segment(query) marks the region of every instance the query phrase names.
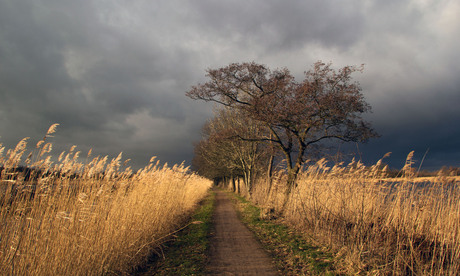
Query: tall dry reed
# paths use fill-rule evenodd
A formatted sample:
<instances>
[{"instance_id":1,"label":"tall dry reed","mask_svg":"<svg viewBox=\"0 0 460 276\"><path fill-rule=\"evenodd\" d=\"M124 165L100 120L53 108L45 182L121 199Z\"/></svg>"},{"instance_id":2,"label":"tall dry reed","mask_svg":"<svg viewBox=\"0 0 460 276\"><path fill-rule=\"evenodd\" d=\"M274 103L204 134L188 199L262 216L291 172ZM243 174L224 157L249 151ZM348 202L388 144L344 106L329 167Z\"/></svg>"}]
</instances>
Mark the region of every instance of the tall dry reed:
<instances>
[{"instance_id":1,"label":"tall dry reed","mask_svg":"<svg viewBox=\"0 0 460 276\"><path fill-rule=\"evenodd\" d=\"M81 158L74 145L68 152L61 154L58 161L53 163L49 153L53 146L47 141L58 125L53 125L46 135L26 157L27 139L21 140L15 148L5 151L0 143L0 167L2 167L0 182L0 275L95 275L128 273L145 260L164 241L165 237L179 227L186 217L204 197L211 185L209 181L189 172L183 165L161 166L154 159L144 168L134 173L122 164L122 154L110 160L107 156L91 158L91 150L86 158ZM21 168L22 163L33 170ZM82 163L80 159L88 160Z\"/></svg>"},{"instance_id":2,"label":"tall dry reed","mask_svg":"<svg viewBox=\"0 0 460 276\"><path fill-rule=\"evenodd\" d=\"M406 165L401 172L402 178L390 179L386 177L386 168L382 166L380 160L375 166L365 167L362 163L354 161L347 165L340 164L330 167L324 159L307 167L299 176L296 187L291 194L288 203L283 211L285 175L281 174L273 178L270 188L266 180L257 183L251 196L254 201L270 210L282 215L285 221L301 230L320 245L325 245L334 250L338 255L336 266L343 273L409 275L460 275L460 182L458 178L440 176L431 178L415 178L411 153L407 158Z\"/></svg>"}]
</instances>

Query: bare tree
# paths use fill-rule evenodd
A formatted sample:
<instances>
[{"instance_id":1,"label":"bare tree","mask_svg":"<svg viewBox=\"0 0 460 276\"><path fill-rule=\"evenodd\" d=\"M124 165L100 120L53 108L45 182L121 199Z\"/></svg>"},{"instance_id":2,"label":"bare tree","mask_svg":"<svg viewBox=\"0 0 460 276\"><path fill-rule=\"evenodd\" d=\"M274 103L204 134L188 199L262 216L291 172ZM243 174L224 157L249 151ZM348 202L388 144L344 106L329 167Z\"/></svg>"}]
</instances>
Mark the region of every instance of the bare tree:
<instances>
[{"instance_id":1,"label":"bare tree","mask_svg":"<svg viewBox=\"0 0 460 276\"><path fill-rule=\"evenodd\" d=\"M256 167L264 155L261 145L261 141L246 141L238 138L242 136L249 137L260 137L262 129L260 125L255 121L246 116L242 116L237 110L224 108L217 111L215 117L206 123L203 129L203 134L202 141L196 145L195 151L195 162L201 160L201 168L197 168L202 171L205 168L215 173L215 177L222 177L223 175L242 176L248 191L251 190ZM223 168L215 168L220 165Z\"/></svg>"},{"instance_id":2,"label":"bare tree","mask_svg":"<svg viewBox=\"0 0 460 276\"><path fill-rule=\"evenodd\" d=\"M364 141L377 135L368 123L362 119L361 114L370 111L370 107L364 99L359 83L352 81L351 74L357 71L362 71L364 67L346 66L338 70L334 70L331 65L320 62L315 63L312 69L305 73L305 79L301 82L296 82L288 69L279 69L272 71L265 66L253 63L234 63L222 68L206 70L209 81L192 87L186 94L193 99L216 102L232 109L238 110L247 117L257 121L269 130L269 134L264 134L258 137L239 136L240 140L253 141L264 141L273 143L284 153L288 174L288 185L287 194L291 191L301 167L305 160L305 156L309 147L327 139L338 139L344 141Z\"/></svg>"}]
</instances>

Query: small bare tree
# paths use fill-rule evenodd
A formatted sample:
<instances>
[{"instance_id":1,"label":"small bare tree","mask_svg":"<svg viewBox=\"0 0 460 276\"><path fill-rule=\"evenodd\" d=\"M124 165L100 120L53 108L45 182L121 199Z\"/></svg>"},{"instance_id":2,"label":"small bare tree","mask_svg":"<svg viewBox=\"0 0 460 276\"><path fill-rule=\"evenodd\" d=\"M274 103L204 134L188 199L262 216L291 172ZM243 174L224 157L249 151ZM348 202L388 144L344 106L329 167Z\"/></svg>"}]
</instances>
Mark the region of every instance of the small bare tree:
<instances>
[{"instance_id":1,"label":"small bare tree","mask_svg":"<svg viewBox=\"0 0 460 276\"><path fill-rule=\"evenodd\" d=\"M215 173L214 177L221 177L229 174L232 176L242 176L245 185L248 191L252 190L252 185L257 165L263 157L264 153L261 147L261 141L246 141L238 138L242 136L249 137L260 137L262 129L257 122L246 116L242 116L237 110L225 108L217 111L215 117L208 121L203 128L203 136L201 142L195 146L195 163L200 171L205 174L210 173L202 170L210 170ZM201 160L200 164L196 163ZM220 166L220 168L215 167Z\"/></svg>"}]
</instances>

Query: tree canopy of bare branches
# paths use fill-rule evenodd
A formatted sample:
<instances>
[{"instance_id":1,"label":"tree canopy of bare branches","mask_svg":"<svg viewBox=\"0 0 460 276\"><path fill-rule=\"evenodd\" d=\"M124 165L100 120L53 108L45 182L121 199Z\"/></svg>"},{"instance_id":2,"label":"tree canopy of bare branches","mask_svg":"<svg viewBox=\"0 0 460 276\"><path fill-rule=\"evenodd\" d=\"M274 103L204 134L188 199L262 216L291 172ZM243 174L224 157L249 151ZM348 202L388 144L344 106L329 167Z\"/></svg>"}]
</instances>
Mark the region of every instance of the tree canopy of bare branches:
<instances>
[{"instance_id":1,"label":"tree canopy of bare branches","mask_svg":"<svg viewBox=\"0 0 460 276\"><path fill-rule=\"evenodd\" d=\"M346 66L337 70L333 69L331 64L316 62L311 69L305 72L305 79L301 82L297 82L288 69L281 69L271 70L264 65L252 62L248 63L234 63L222 68L207 70L208 82L194 86L185 94L190 98L200 100L216 102L231 109L239 110L241 114L259 122L268 131L257 137L253 136L248 137L238 136L240 140L270 142L277 146L284 155L289 176L288 180L289 192L305 159L308 147L324 140L336 139L348 142L363 142L377 135L369 123L362 118L363 114L370 111L370 105L365 101L360 84L351 78L352 73L363 71L363 66Z\"/></svg>"}]
</instances>

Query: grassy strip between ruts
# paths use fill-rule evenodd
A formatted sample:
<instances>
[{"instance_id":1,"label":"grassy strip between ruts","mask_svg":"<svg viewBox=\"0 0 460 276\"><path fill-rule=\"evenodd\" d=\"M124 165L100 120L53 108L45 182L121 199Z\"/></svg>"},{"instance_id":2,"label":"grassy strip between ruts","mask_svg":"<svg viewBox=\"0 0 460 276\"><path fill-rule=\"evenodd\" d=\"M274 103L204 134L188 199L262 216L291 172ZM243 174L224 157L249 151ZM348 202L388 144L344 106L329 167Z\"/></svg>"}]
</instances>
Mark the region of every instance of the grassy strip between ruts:
<instances>
[{"instance_id":1,"label":"grassy strip between ruts","mask_svg":"<svg viewBox=\"0 0 460 276\"><path fill-rule=\"evenodd\" d=\"M266 220L260 219L260 209L248 201L244 198L233 193L229 193L235 200L238 212L242 220L257 237L264 247L273 257L278 268L282 271L283 275L338 275L334 272L333 263L333 256L312 245L293 230L282 224Z\"/></svg>"},{"instance_id":2,"label":"grassy strip between ruts","mask_svg":"<svg viewBox=\"0 0 460 276\"><path fill-rule=\"evenodd\" d=\"M212 225L212 219L215 203L215 193L211 190L203 203L192 216L190 224L184 229L177 234L177 238L169 244L165 252L164 258L158 261L155 266L150 269L150 272L154 272L154 275L203 275L207 261L207 252L209 248L209 237Z\"/></svg>"}]
</instances>

